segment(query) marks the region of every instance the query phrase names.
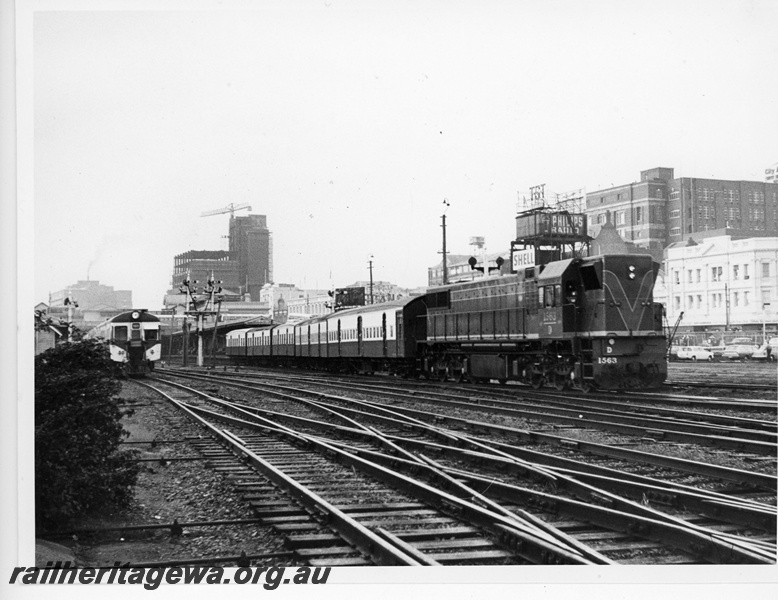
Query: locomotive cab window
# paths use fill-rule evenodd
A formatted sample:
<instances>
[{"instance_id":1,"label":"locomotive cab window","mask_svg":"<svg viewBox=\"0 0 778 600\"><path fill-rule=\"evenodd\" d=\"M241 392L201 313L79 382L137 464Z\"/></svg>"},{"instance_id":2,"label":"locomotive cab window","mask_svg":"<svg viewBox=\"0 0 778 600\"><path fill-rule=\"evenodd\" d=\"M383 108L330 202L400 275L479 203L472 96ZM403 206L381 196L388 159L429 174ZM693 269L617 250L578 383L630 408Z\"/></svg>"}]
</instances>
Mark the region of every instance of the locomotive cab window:
<instances>
[{"instance_id":1,"label":"locomotive cab window","mask_svg":"<svg viewBox=\"0 0 778 600\"><path fill-rule=\"evenodd\" d=\"M117 341L126 341L128 337L128 330L126 326L116 326L114 329L114 339Z\"/></svg>"},{"instance_id":2,"label":"locomotive cab window","mask_svg":"<svg viewBox=\"0 0 778 600\"><path fill-rule=\"evenodd\" d=\"M545 294L545 301L544 306L547 308L554 306L554 286L548 285L550 286L544 286Z\"/></svg>"},{"instance_id":3,"label":"locomotive cab window","mask_svg":"<svg viewBox=\"0 0 778 600\"><path fill-rule=\"evenodd\" d=\"M553 285L542 286L538 287L538 306L546 308L561 307L565 301L562 295L562 284L555 284Z\"/></svg>"}]
</instances>

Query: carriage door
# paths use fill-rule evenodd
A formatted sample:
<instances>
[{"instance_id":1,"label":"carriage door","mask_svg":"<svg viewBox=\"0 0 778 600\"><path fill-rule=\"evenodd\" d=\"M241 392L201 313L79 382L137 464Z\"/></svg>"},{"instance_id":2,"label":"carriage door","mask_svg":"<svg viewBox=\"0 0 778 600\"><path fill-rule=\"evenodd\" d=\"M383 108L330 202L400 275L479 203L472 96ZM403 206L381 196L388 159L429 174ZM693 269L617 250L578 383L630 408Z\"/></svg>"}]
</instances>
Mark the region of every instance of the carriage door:
<instances>
[{"instance_id":1,"label":"carriage door","mask_svg":"<svg viewBox=\"0 0 778 600\"><path fill-rule=\"evenodd\" d=\"M382 352L384 357L388 356L387 355L387 344L386 317L386 313L383 313L382 318L382 324L381 328L382 332Z\"/></svg>"},{"instance_id":2,"label":"carriage door","mask_svg":"<svg viewBox=\"0 0 778 600\"><path fill-rule=\"evenodd\" d=\"M357 320L357 339L358 343L357 350L357 356L363 356L363 343L362 316L359 316Z\"/></svg>"},{"instance_id":3,"label":"carriage door","mask_svg":"<svg viewBox=\"0 0 778 600\"><path fill-rule=\"evenodd\" d=\"M403 315L403 311L397 311L396 315L396 325L395 356L401 357L412 356L413 349L406 353L404 348L402 346L404 336Z\"/></svg>"},{"instance_id":4,"label":"carriage door","mask_svg":"<svg viewBox=\"0 0 778 600\"><path fill-rule=\"evenodd\" d=\"M340 357L341 355L341 323L340 318L337 323L337 356Z\"/></svg>"}]
</instances>

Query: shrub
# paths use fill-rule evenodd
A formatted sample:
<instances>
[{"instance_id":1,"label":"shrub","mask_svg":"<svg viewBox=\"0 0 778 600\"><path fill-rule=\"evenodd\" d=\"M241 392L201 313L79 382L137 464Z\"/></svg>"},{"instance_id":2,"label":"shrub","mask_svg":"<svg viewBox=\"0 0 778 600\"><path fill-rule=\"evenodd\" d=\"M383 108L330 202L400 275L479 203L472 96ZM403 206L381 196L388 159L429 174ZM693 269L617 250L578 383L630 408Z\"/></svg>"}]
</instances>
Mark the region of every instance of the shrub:
<instances>
[{"instance_id":1,"label":"shrub","mask_svg":"<svg viewBox=\"0 0 778 600\"><path fill-rule=\"evenodd\" d=\"M35 438L36 524L48 529L55 528L73 518L87 513L105 504L124 505L131 499L139 469L134 452L120 451L120 443L125 434L120 421L125 412L120 409L114 397L121 388L105 343L86 339L82 342L61 344L37 356L35 362Z\"/></svg>"}]
</instances>

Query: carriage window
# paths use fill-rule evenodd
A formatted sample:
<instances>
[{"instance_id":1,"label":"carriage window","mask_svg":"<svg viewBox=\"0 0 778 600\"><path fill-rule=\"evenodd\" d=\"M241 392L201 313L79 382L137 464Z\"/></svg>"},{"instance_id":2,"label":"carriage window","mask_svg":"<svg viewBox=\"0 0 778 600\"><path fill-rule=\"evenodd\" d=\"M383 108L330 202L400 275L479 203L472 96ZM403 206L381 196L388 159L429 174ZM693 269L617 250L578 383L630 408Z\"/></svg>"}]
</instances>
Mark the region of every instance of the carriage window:
<instances>
[{"instance_id":1,"label":"carriage window","mask_svg":"<svg viewBox=\"0 0 778 600\"><path fill-rule=\"evenodd\" d=\"M545 287L541 286L540 286L536 289L538 289L538 306L543 307L544 303Z\"/></svg>"},{"instance_id":2,"label":"carriage window","mask_svg":"<svg viewBox=\"0 0 778 600\"><path fill-rule=\"evenodd\" d=\"M149 341L157 340L157 333L158 333L156 329L149 329L145 331L145 338L148 342Z\"/></svg>"},{"instance_id":3,"label":"carriage window","mask_svg":"<svg viewBox=\"0 0 778 600\"><path fill-rule=\"evenodd\" d=\"M127 331L128 331L126 326L116 326L114 329L114 339L117 341L127 341Z\"/></svg>"},{"instance_id":4,"label":"carriage window","mask_svg":"<svg viewBox=\"0 0 778 600\"><path fill-rule=\"evenodd\" d=\"M555 300L554 305L557 306L561 306L563 302L562 301L561 284L556 284L554 287L555 296Z\"/></svg>"}]
</instances>

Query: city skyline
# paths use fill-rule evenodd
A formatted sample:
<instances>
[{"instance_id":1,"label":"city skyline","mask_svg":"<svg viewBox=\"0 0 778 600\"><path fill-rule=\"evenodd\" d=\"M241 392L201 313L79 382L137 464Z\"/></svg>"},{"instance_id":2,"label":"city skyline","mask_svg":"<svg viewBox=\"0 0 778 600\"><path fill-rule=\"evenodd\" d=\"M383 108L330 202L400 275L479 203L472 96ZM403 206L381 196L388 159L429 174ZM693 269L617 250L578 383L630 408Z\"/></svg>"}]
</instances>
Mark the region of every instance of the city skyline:
<instances>
[{"instance_id":1,"label":"city skyline","mask_svg":"<svg viewBox=\"0 0 778 600\"><path fill-rule=\"evenodd\" d=\"M772 28L778 8L771 3L721 3L716 11L698 10L695 4L659 3L649 12L621 3L527 2L512 6L501 2L412 5L372 3L219 3L203 0L192 10L124 10L132 5L116 1L114 10L21 12L19 30L33 33L19 42L19 94L35 100L19 107L20 165L20 258L34 257L34 300L86 276L133 291L137 304L156 309L170 285L172 256L188 250L223 249L229 215L198 216L232 203L246 203L267 216L274 243L274 281L321 289L365 278L371 254L375 276L409 288L426 284L427 269L441 258L441 215L446 211L449 250L466 253L470 236L485 236L487 251L499 251L513 239L517 194L543 182L551 192L600 189L634 179L638 170L661 165L675 168L676 176L759 181L775 158L774 136L764 134L778 129L767 76L778 46ZM727 29L712 45L709 31Z\"/></svg>"}]
</instances>

